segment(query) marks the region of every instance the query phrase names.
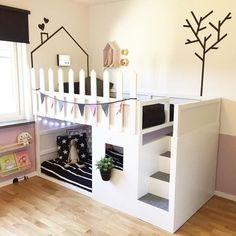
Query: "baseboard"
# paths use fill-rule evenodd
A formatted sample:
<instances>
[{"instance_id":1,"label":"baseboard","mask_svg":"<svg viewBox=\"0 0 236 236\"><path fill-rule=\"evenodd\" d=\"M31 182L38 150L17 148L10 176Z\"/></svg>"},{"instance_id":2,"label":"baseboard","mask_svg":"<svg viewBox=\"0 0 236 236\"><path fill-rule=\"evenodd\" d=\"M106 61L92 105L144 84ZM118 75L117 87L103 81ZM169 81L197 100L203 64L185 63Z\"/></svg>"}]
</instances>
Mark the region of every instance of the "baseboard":
<instances>
[{"instance_id":1,"label":"baseboard","mask_svg":"<svg viewBox=\"0 0 236 236\"><path fill-rule=\"evenodd\" d=\"M215 191L215 195L229 200L236 201L236 196L235 195L231 195L223 192L217 191Z\"/></svg>"},{"instance_id":2,"label":"baseboard","mask_svg":"<svg viewBox=\"0 0 236 236\"><path fill-rule=\"evenodd\" d=\"M11 179L0 183L0 188L11 184L13 183L13 179ZM29 177L29 178L33 177L37 175L37 172L35 171L33 172L32 172L28 174L25 175Z\"/></svg>"}]
</instances>

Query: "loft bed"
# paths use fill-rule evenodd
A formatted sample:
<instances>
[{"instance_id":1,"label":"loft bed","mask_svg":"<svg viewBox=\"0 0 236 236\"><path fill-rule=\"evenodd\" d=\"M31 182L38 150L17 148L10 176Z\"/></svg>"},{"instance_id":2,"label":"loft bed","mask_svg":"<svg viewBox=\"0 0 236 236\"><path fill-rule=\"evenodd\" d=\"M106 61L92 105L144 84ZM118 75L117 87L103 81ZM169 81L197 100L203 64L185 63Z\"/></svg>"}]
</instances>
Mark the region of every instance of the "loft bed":
<instances>
[{"instance_id":1,"label":"loft bed","mask_svg":"<svg viewBox=\"0 0 236 236\"><path fill-rule=\"evenodd\" d=\"M122 73L117 73L114 80L115 93L111 93L112 84L110 82L109 70L104 71L102 81L97 80L96 72L92 71L89 78L85 76L85 71L80 70L79 83L75 82L73 70L69 70L67 82L60 68L55 74L50 68L47 74L41 69L39 73L32 69L31 76L32 80L33 102L33 107L36 123L36 141L37 171L39 176L62 185L86 195L98 201L134 216L172 233L188 220L204 203L214 195L216 163L219 127L220 99L203 99L199 100L152 96L138 96L137 91L137 76L134 72L130 79L129 93L123 91L123 78ZM65 158L60 155L59 138L66 136L68 140L82 134L87 151L83 167L76 165L65 168ZM106 155L112 155L115 162L116 167L113 171L111 180L107 183L103 182L95 165L96 161ZM66 156L68 150L63 150ZM106 147L120 147L110 149Z\"/></svg>"}]
</instances>

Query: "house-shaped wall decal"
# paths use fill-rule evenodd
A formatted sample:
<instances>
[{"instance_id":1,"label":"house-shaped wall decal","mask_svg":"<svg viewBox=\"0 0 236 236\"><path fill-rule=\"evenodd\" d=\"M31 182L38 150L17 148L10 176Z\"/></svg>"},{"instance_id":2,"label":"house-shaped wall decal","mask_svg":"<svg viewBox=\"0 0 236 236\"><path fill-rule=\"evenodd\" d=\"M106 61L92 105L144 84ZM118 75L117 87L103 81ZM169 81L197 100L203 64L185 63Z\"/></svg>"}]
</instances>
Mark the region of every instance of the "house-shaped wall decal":
<instances>
[{"instance_id":1,"label":"house-shaped wall decal","mask_svg":"<svg viewBox=\"0 0 236 236\"><path fill-rule=\"evenodd\" d=\"M43 41L41 37L41 44L36 47L36 48L31 51L31 67L34 68L34 53L37 51L50 40L61 31L64 31L68 36L78 47L85 55L87 58L87 76L89 76L89 56L88 54L83 48L75 39L65 28L66 27L61 26L59 29L54 32L51 36L46 36L48 37L44 40Z\"/></svg>"},{"instance_id":2,"label":"house-shaped wall decal","mask_svg":"<svg viewBox=\"0 0 236 236\"><path fill-rule=\"evenodd\" d=\"M120 65L120 57L121 51L118 45L115 41L111 42L108 42L103 51L103 64L104 68L113 67L119 67Z\"/></svg>"}]
</instances>

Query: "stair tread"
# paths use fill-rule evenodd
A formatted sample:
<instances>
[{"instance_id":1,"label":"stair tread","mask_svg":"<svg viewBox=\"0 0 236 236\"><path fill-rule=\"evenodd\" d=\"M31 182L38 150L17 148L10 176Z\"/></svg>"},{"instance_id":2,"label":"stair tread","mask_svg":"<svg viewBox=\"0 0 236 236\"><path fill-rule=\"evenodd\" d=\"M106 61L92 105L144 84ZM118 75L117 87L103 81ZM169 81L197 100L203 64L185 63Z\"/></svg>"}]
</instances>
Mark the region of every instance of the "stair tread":
<instances>
[{"instance_id":1,"label":"stair tread","mask_svg":"<svg viewBox=\"0 0 236 236\"><path fill-rule=\"evenodd\" d=\"M171 157L171 153L172 152L169 151L165 152L159 155L162 156L170 158Z\"/></svg>"},{"instance_id":2,"label":"stair tread","mask_svg":"<svg viewBox=\"0 0 236 236\"><path fill-rule=\"evenodd\" d=\"M150 176L150 177L160 180L167 182L169 182L170 178L170 175L166 173L159 171L157 172Z\"/></svg>"},{"instance_id":3,"label":"stair tread","mask_svg":"<svg viewBox=\"0 0 236 236\"><path fill-rule=\"evenodd\" d=\"M167 211L169 210L169 200L155 195L150 193L149 193L145 195L140 198L139 200L143 202L153 206L161 209Z\"/></svg>"}]
</instances>

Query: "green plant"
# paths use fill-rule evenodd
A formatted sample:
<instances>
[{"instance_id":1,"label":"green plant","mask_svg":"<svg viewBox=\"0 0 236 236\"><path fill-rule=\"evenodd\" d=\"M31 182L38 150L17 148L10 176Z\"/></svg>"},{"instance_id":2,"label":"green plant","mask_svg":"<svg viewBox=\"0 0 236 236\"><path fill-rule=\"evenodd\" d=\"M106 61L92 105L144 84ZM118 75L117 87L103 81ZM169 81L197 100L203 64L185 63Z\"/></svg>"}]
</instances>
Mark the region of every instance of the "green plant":
<instances>
[{"instance_id":1,"label":"green plant","mask_svg":"<svg viewBox=\"0 0 236 236\"><path fill-rule=\"evenodd\" d=\"M98 161L97 160L96 164L97 169L104 171L107 171L113 168L114 166L112 162L112 158L110 157L106 158L108 157L103 157Z\"/></svg>"}]
</instances>

